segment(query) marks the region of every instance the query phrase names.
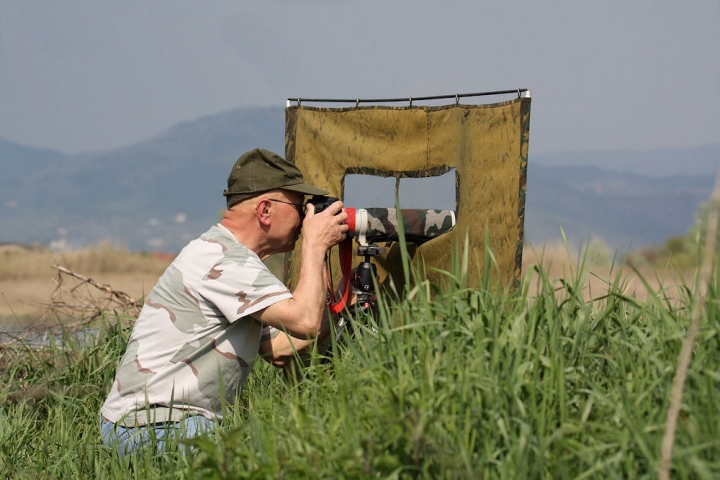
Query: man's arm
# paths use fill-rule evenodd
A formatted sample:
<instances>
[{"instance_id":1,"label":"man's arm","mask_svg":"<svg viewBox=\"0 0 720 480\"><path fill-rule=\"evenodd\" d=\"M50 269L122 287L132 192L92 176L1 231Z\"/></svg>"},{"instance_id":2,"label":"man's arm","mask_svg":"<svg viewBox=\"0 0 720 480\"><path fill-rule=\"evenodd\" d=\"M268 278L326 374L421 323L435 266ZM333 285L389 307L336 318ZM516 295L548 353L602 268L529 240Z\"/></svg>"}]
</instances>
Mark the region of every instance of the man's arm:
<instances>
[{"instance_id":1,"label":"man's arm","mask_svg":"<svg viewBox=\"0 0 720 480\"><path fill-rule=\"evenodd\" d=\"M326 309L326 314L323 319L320 330L316 338L312 339L300 339L292 336L283 331L275 330L275 335L271 338L260 343L259 353L262 358L276 367L282 368L288 366L294 359L297 353L302 359L317 343L319 351L324 351L328 346L329 335L331 331L329 321L330 314Z\"/></svg>"},{"instance_id":2,"label":"man's arm","mask_svg":"<svg viewBox=\"0 0 720 480\"><path fill-rule=\"evenodd\" d=\"M282 331L275 329L272 337L266 337L261 340L259 353L263 359L275 366L281 368L288 366L298 353L302 360L316 343L318 352L322 353L326 351L330 345L331 321L337 324L338 318L334 315L326 308L319 334L315 339L309 340L298 339ZM352 305L356 303L357 297L353 294L349 300L347 305ZM343 285L344 281L344 277L340 280L339 285ZM350 274L353 278L355 274L355 269ZM339 293L340 292L336 292L336 297Z\"/></svg>"},{"instance_id":3,"label":"man's arm","mask_svg":"<svg viewBox=\"0 0 720 480\"><path fill-rule=\"evenodd\" d=\"M297 285L292 298L280 301L252 315L264 324L272 326L282 331L286 331L294 337L293 341L311 341L321 333L327 321L323 322L324 313L326 309L325 300L325 256L328 249L345 239L348 228L345 224L348 214L341 212L342 202L336 202L319 214L315 215L314 206L309 204L307 216L302 227L303 239L300 272ZM277 344L278 352L290 346L284 346Z\"/></svg>"}]
</instances>

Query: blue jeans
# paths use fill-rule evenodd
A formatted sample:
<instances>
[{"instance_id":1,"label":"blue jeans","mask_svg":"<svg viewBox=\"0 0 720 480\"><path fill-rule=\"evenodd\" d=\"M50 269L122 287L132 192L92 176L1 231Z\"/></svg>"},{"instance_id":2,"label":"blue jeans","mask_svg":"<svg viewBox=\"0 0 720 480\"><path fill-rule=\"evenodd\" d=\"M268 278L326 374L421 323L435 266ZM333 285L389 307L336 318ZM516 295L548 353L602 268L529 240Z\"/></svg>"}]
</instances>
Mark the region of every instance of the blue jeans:
<instances>
[{"instance_id":1,"label":"blue jeans","mask_svg":"<svg viewBox=\"0 0 720 480\"><path fill-rule=\"evenodd\" d=\"M176 442L180 439L190 439L214 430L215 426L214 421L200 415L188 416L177 422L167 422L131 427L125 427L121 425L117 425L100 415L100 426L104 444L114 448L121 457L138 451L143 448L154 446L155 451L160 452L165 451L169 442ZM192 450L192 446L188 446L187 450Z\"/></svg>"}]
</instances>

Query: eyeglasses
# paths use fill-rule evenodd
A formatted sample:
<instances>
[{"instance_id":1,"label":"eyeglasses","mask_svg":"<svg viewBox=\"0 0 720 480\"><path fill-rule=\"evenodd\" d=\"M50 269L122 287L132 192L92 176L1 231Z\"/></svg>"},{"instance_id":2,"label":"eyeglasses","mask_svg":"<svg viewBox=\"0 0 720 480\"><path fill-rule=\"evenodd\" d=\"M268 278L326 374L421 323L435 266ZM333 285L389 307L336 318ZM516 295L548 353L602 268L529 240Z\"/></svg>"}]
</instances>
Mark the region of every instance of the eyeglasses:
<instances>
[{"instance_id":1,"label":"eyeglasses","mask_svg":"<svg viewBox=\"0 0 720 480\"><path fill-rule=\"evenodd\" d=\"M273 199L267 199L273 202L283 203L286 204L293 205L296 209L299 215L301 220L304 219L305 215L306 208L305 204L300 203L296 203L279 200Z\"/></svg>"}]
</instances>

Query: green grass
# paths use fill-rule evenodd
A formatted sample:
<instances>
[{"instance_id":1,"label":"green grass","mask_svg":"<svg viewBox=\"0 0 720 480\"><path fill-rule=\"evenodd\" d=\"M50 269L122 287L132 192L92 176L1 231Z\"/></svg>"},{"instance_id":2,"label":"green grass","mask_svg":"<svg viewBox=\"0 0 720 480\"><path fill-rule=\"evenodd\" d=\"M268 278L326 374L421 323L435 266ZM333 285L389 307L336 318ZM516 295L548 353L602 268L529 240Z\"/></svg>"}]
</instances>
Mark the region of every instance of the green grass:
<instances>
[{"instance_id":1,"label":"green grass","mask_svg":"<svg viewBox=\"0 0 720 480\"><path fill-rule=\"evenodd\" d=\"M661 440L678 356L689 324L694 293L691 288L680 305L667 305L660 291L646 303L623 295L622 272L593 303L579 297L586 278L581 266L559 292L539 268L532 273L540 278L539 291L530 291L530 278L514 292L505 292L486 276L477 288L469 288L460 262L439 286L416 281L414 290L381 304L377 315L346 344L337 346L341 354L330 363L321 363L317 357L301 373L301 382L288 381L282 372L259 361L239 402L229 408L223 425L213 437L198 440L192 457L172 451L160 455L147 453L123 460L101 445L97 416L130 332L112 318L106 319L93 341L79 343L70 336L44 350L25 348L0 350L0 477L15 478L524 478L656 478ZM720 319L718 285L713 282L687 381L673 457L673 478L720 478Z\"/></svg>"}]
</instances>

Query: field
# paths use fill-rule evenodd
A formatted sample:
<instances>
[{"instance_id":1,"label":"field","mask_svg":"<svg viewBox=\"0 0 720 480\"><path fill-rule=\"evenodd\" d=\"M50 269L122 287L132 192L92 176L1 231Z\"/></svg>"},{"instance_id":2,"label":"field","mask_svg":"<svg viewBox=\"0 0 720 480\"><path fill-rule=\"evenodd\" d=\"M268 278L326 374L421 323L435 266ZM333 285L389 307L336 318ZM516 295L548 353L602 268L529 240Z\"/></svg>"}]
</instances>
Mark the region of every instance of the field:
<instances>
[{"instance_id":1,"label":"field","mask_svg":"<svg viewBox=\"0 0 720 480\"><path fill-rule=\"evenodd\" d=\"M696 269L680 270L646 266L636 270L592 255L569 254L561 248L547 248L543 253L526 249L522 288L510 293L493 283L491 276L480 280L480 288L469 288L459 261L440 288L417 280L414 290L381 302L377 314L344 345L335 346L340 353L331 363L321 363L318 356L301 371L299 383L259 361L240 400L228 406L225 420L212 436L195 442L192 454L182 454L183 444L163 454L144 453L132 459L121 459L101 445L97 417L129 333L129 317L117 310L92 320L94 335L81 341L71 335L44 348L6 347L0 349L0 476L11 478L122 477L145 478L658 478L662 442L677 363L697 303ZM713 274L687 378L673 445L673 478L719 478L720 472L720 318L717 276ZM95 270L75 259L72 270L138 299L149 289L168 260L141 256L142 276L130 276L141 268L131 254L120 264L134 267L114 274L111 268ZM3 280L2 290L34 281L52 294L54 272L48 265L46 274ZM27 321L34 313L22 309L24 317L14 314L13 319ZM21 304L4 292L16 313Z\"/></svg>"},{"instance_id":2,"label":"field","mask_svg":"<svg viewBox=\"0 0 720 480\"><path fill-rule=\"evenodd\" d=\"M57 309L53 309L53 303L62 300L68 302L73 295L79 301L106 296L106 292L86 283L73 281L73 277L62 275L53 266L65 267L96 282L126 294L133 299L141 300L152 287L172 259L172 255L131 253L124 249L102 244L91 248L69 252L53 252L48 250L17 246L0 247L0 326L24 327L54 322ZM74 288L72 295L68 292Z\"/></svg>"},{"instance_id":3,"label":"field","mask_svg":"<svg viewBox=\"0 0 720 480\"><path fill-rule=\"evenodd\" d=\"M41 325L46 321L53 322L55 312L50 308L59 295L67 297L68 284L58 288L58 271L52 267L58 265L64 266L101 284L139 300L150 290L172 259L170 254L145 254L133 253L108 245L101 245L85 250L61 253L19 247L0 247L0 327ZM655 265L640 267L637 272L626 269L623 275L626 290L642 300L647 299L648 285L653 292L663 287L669 297L679 297L678 286L692 281L693 268L683 270L659 268ZM548 277L554 280L569 277L582 260L577 252L569 252L563 245L554 245L542 248L527 247L523 254L523 272L527 273L536 265L541 265ZM588 300L607 288L607 282L616 275L607 254L602 254L600 259L591 255L586 259L592 268L585 272L588 276L584 295ZM85 297L104 296L104 292L92 286L82 285L76 293Z\"/></svg>"}]
</instances>

